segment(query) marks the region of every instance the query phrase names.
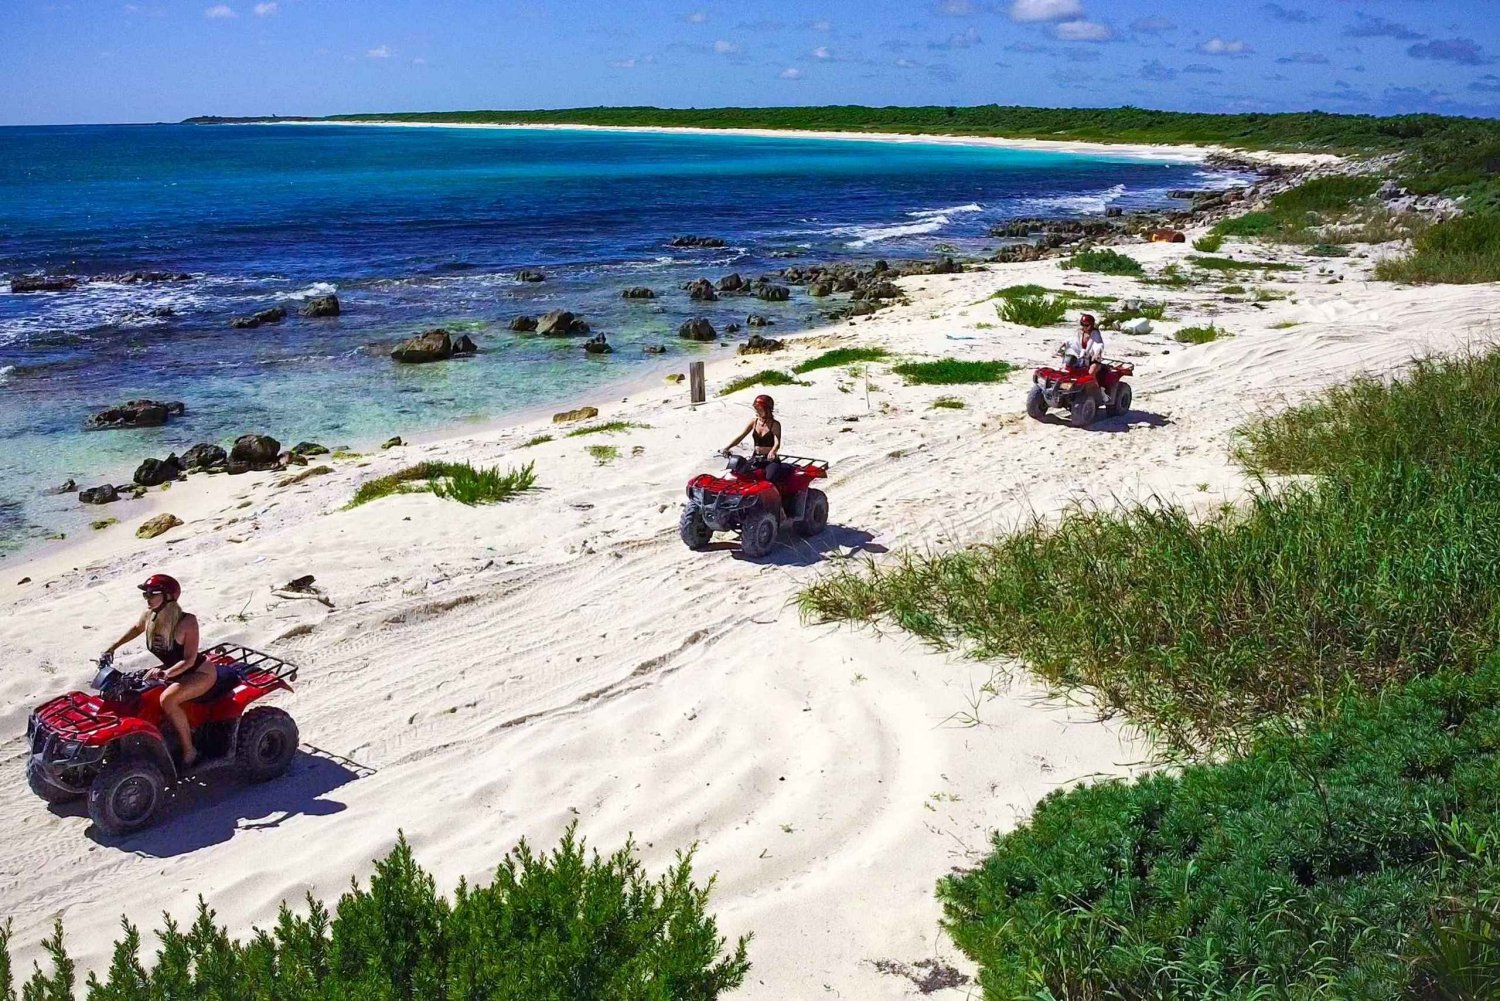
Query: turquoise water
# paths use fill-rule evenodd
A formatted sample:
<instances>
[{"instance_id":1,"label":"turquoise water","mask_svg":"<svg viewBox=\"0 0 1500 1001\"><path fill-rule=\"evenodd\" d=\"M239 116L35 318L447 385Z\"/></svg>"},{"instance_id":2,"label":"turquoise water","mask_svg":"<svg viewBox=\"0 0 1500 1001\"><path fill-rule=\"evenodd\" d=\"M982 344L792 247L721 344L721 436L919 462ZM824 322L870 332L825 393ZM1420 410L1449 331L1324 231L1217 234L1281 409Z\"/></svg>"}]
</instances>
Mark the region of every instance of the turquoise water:
<instances>
[{"instance_id":1,"label":"turquoise water","mask_svg":"<svg viewBox=\"0 0 1500 1001\"><path fill-rule=\"evenodd\" d=\"M969 251L995 245L984 233L996 221L1024 214L1079 214L1166 203L1166 190L1214 181L1191 164L928 144L578 131L254 126L0 128L0 275L47 273L91 276L142 269L190 273L191 281L156 284L91 283L69 292L0 297L0 546L43 534L81 517L75 498L46 496L42 489L72 477L82 486L126 480L140 459L256 430L292 442L364 443L395 433L411 434L565 399L653 363L640 347L665 342L676 361L725 349L680 343L673 331L687 317L706 314L720 329L753 310L773 316L779 333L822 322L829 306L795 290L788 304L733 298L706 304L688 302L682 282L737 271L749 277L794 263L929 257L939 245ZM585 357L578 342L517 336L504 328L510 316L557 308L578 311L616 347L610 357ZM188 418L154 430L83 432L86 416L113 403L141 396L187 402ZM390 344L434 325L467 331L482 347L477 357L416 368L388 359ZM305 297L336 290L346 312L336 320L301 320L294 309ZM230 318L278 304L293 308L288 321L251 330L230 330ZM683 251L666 245L683 233L721 237L725 248ZM634 304L618 296L628 285L652 285L661 298ZM536 286L513 279L519 267L540 267L550 279Z\"/></svg>"}]
</instances>

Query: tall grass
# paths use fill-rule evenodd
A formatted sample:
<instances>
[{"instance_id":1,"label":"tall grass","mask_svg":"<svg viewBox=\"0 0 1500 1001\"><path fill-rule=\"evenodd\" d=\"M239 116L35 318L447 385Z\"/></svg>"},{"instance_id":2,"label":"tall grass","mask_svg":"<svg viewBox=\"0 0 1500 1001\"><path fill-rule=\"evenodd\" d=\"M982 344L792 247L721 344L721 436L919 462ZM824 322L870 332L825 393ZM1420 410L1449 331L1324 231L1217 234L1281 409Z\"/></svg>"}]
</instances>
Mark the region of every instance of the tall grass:
<instances>
[{"instance_id":1,"label":"tall grass","mask_svg":"<svg viewBox=\"0 0 1500 1001\"><path fill-rule=\"evenodd\" d=\"M1076 254L1062 262L1062 267L1102 274L1139 277L1144 274L1144 268L1136 259L1110 249L1087 250Z\"/></svg>"},{"instance_id":2,"label":"tall grass","mask_svg":"<svg viewBox=\"0 0 1500 1001\"><path fill-rule=\"evenodd\" d=\"M1173 335L1175 340L1181 343L1198 345L1211 342L1225 335L1224 331L1213 324L1203 326L1192 326L1181 328Z\"/></svg>"},{"instance_id":3,"label":"tall grass","mask_svg":"<svg viewBox=\"0 0 1500 1001\"><path fill-rule=\"evenodd\" d=\"M377 499L400 493L428 492L469 505L499 503L534 487L536 480L533 463L501 473L498 468L478 469L468 463L440 462L424 462L360 484L347 508L353 508Z\"/></svg>"},{"instance_id":4,"label":"tall grass","mask_svg":"<svg viewBox=\"0 0 1500 1001\"><path fill-rule=\"evenodd\" d=\"M1222 509L1200 520L1172 503L1140 503L1116 511L1078 510L1054 524L1035 520L988 545L944 554L904 552L884 563L844 568L815 581L799 598L805 616L823 621L889 621L940 647L960 646L982 657L1019 659L1057 690L1089 689L1104 709L1123 712L1178 750L1240 745L1277 718L1324 715L1346 688L1366 691L1446 665L1469 669L1493 646L1500 617L1500 556L1490 527L1500 522L1500 379L1500 352L1424 362L1396 383L1359 383L1245 428L1237 454L1252 471L1319 473L1309 482L1255 491L1243 507Z\"/></svg>"},{"instance_id":5,"label":"tall grass","mask_svg":"<svg viewBox=\"0 0 1500 1001\"><path fill-rule=\"evenodd\" d=\"M1005 321L1031 327L1043 327L1058 324L1065 320L1069 301L1063 298L1036 296L1028 297L1007 298L997 305L997 312L1000 318Z\"/></svg>"},{"instance_id":6,"label":"tall grass","mask_svg":"<svg viewBox=\"0 0 1500 1001\"><path fill-rule=\"evenodd\" d=\"M1264 237L1288 243L1322 243L1324 228L1348 223L1352 219L1364 220L1385 213L1380 207L1367 204L1379 186L1380 179L1370 175L1336 175L1313 179L1274 196L1264 210L1222 220L1211 230L1211 236ZM1217 247L1199 247L1195 249L1211 252Z\"/></svg>"},{"instance_id":7,"label":"tall grass","mask_svg":"<svg viewBox=\"0 0 1500 1001\"><path fill-rule=\"evenodd\" d=\"M1204 253L1217 253L1221 248L1224 241L1224 236L1216 232L1212 232L1192 242L1193 249Z\"/></svg>"},{"instance_id":8,"label":"tall grass","mask_svg":"<svg viewBox=\"0 0 1500 1001\"><path fill-rule=\"evenodd\" d=\"M802 374L824 368L836 367L863 362L872 362L884 360L889 354L884 347L853 347L832 349L794 366L793 373Z\"/></svg>"},{"instance_id":9,"label":"tall grass","mask_svg":"<svg viewBox=\"0 0 1500 1001\"><path fill-rule=\"evenodd\" d=\"M1435 225L1416 236L1412 252L1403 258L1379 261L1374 272L1377 279L1396 282L1469 284L1500 281L1500 214L1468 214Z\"/></svg>"},{"instance_id":10,"label":"tall grass","mask_svg":"<svg viewBox=\"0 0 1500 1001\"><path fill-rule=\"evenodd\" d=\"M892 371L904 378L909 385L949 385L998 382L1007 376L1015 368L1005 361L967 361L955 359L943 359L930 362L908 362L893 366Z\"/></svg>"}]
</instances>

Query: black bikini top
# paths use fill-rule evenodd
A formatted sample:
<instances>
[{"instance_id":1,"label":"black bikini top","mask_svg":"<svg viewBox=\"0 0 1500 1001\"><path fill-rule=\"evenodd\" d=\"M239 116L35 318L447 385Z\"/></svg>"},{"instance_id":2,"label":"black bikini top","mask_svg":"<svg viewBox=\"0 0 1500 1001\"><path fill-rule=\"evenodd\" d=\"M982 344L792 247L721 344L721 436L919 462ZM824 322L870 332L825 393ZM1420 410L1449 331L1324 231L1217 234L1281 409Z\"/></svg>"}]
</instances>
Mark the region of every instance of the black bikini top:
<instances>
[{"instance_id":1,"label":"black bikini top","mask_svg":"<svg viewBox=\"0 0 1500 1001\"><path fill-rule=\"evenodd\" d=\"M766 431L764 435L760 433L756 426L752 426L752 438L754 446L759 447L771 447L775 442L775 435L769 424L766 424Z\"/></svg>"}]
</instances>

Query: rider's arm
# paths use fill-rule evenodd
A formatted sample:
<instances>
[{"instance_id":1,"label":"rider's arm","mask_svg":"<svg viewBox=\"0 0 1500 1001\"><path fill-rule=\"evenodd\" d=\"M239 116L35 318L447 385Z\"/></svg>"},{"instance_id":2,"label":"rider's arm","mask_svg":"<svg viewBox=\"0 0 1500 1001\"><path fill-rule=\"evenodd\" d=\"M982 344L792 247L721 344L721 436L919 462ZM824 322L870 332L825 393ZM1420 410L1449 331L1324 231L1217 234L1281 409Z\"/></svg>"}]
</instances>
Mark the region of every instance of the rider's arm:
<instances>
[{"instance_id":1,"label":"rider's arm","mask_svg":"<svg viewBox=\"0 0 1500 1001\"><path fill-rule=\"evenodd\" d=\"M777 420L773 419L770 423L770 427L773 437L773 443L767 455L769 459L774 461L778 458L782 435L781 423Z\"/></svg>"},{"instance_id":2,"label":"rider's arm","mask_svg":"<svg viewBox=\"0 0 1500 1001\"><path fill-rule=\"evenodd\" d=\"M196 617L192 615L184 615L178 624L178 639L183 648L183 660L167 668L161 673L166 680L173 680L193 669L198 659L199 631Z\"/></svg>"},{"instance_id":3,"label":"rider's arm","mask_svg":"<svg viewBox=\"0 0 1500 1001\"><path fill-rule=\"evenodd\" d=\"M738 436L722 450L727 452L737 446L751 431L754 425L753 419L746 426Z\"/></svg>"},{"instance_id":4,"label":"rider's arm","mask_svg":"<svg viewBox=\"0 0 1500 1001\"><path fill-rule=\"evenodd\" d=\"M105 653L111 655L121 646L122 646L139 636L144 632L144 615L136 621L128 631L106 649Z\"/></svg>"}]
</instances>

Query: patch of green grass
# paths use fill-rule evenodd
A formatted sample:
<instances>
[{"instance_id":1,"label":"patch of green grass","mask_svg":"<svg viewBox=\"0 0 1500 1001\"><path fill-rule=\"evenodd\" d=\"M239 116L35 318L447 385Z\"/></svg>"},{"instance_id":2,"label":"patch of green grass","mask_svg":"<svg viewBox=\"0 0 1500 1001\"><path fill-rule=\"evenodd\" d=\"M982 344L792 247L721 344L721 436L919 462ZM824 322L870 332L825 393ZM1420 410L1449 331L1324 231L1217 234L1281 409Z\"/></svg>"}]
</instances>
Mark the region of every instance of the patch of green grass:
<instances>
[{"instance_id":1,"label":"patch of green grass","mask_svg":"<svg viewBox=\"0 0 1500 1001\"><path fill-rule=\"evenodd\" d=\"M1138 277L1144 275L1144 268L1136 259L1107 248L1085 251L1075 254L1062 263L1062 267L1096 273Z\"/></svg>"},{"instance_id":2,"label":"patch of green grass","mask_svg":"<svg viewBox=\"0 0 1500 1001\"><path fill-rule=\"evenodd\" d=\"M1333 258L1349 256L1349 251L1347 247L1341 245L1321 243L1308 247L1305 251L1308 255L1320 257Z\"/></svg>"},{"instance_id":3,"label":"patch of green grass","mask_svg":"<svg viewBox=\"0 0 1500 1001\"><path fill-rule=\"evenodd\" d=\"M1141 279L1142 283L1152 285L1176 289L1186 288L1195 284L1194 278L1182 270L1179 264L1168 264L1154 277Z\"/></svg>"},{"instance_id":4,"label":"patch of green grass","mask_svg":"<svg viewBox=\"0 0 1500 1001\"><path fill-rule=\"evenodd\" d=\"M1464 284L1500 281L1500 214L1466 215L1435 224L1415 237L1412 252L1404 258L1381 260L1375 267L1375 277L1380 280L1419 284L1439 283Z\"/></svg>"},{"instance_id":5,"label":"patch of green grass","mask_svg":"<svg viewBox=\"0 0 1500 1001\"><path fill-rule=\"evenodd\" d=\"M777 370L770 369L733 379L722 388L718 395L729 395L747 388L758 386L804 386L809 384L796 379L790 374Z\"/></svg>"},{"instance_id":6,"label":"patch of green grass","mask_svg":"<svg viewBox=\"0 0 1500 1001\"><path fill-rule=\"evenodd\" d=\"M619 447L608 445L590 445L585 448L586 453L594 459L597 465L606 465L619 457Z\"/></svg>"},{"instance_id":7,"label":"patch of green grass","mask_svg":"<svg viewBox=\"0 0 1500 1001\"><path fill-rule=\"evenodd\" d=\"M1215 225L1213 232L1220 236L1257 237L1270 235L1277 231L1280 224L1278 219L1269 212L1254 211L1238 216L1224 219Z\"/></svg>"},{"instance_id":8,"label":"patch of green grass","mask_svg":"<svg viewBox=\"0 0 1500 1001\"><path fill-rule=\"evenodd\" d=\"M613 434L635 429L649 429L650 425L620 420L574 429L567 433L566 437L576 437L602 433Z\"/></svg>"},{"instance_id":9,"label":"patch of green grass","mask_svg":"<svg viewBox=\"0 0 1500 1001\"><path fill-rule=\"evenodd\" d=\"M1098 322L1101 329L1118 329L1122 323L1139 318L1144 318L1154 321L1161 321L1166 319L1166 303L1142 303L1138 306L1130 309L1112 309L1103 313Z\"/></svg>"},{"instance_id":10,"label":"patch of green grass","mask_svg":"<svg viewBox=\"0 0 1500 1001\"><path fill-rule=\"evenodd\" d=\"M1173 336L1178 342L1188 344L1201 344L1210 342L1226 335L1224 331L1213 324L1205 326L1192 326L1179 329Z\"/></svg>"},{"instance_id":11,"label":"patch of green grass","mask_svg":"<svg viewBox=\"0 0 1500 1001\"><path fill-rule=\"evenodd\" d=\"M1212 229L1215 236L1263 237L1289 243L1322 244L1324 230L1351 223L1362 224L1385 213L1383 209L1369 204L1380 182L1380 178L1370 175L1336 175L1311 180L1273 196L1265 210L1223 220ZM1205 248L1199 248L1211 253L1214 248Z\"/></svg>"},{"instance_id":12,"label":"patch of green grass","mask_svg":"<svg viewBox=\"0 0 1500 1001\"><path fill-rule=\"evenodd\" d=\"M824 368L837 367L855 363L881 361L888 357L888 351L882 347L853 347L832 349L794 366L793 373L802 374Z\"/></svg>"},{"instance_id":13,"label":"patch of green grass","mask_svg":"<svg viewBox=\"0 0 1500 1001\"><path fill-rule=\"evenodd\" d=\"M540 445L555 440L551 434L540 434L523 443L518 447L525 448Z\"/></svg>"},{"instance_id":14,"label":"patch of green grass","mask_svg":"<svg viewBox=\"0 0 1500 1001\"><path fill-rule=\"evenodd\" d=\"M997 305L997 313L1003 321L1031 327L1042 327L1054 325L1065 321L1068 304L1067 300L1062 298L1037 296L1006 299Z\"/></svg>"},{"instance_id":15,"label":"patch of green grass","mask_svg":"<svg viewBox=\"0 0 1500 1001\"><path fill-rule=\"evenodd\" d=\"M102 530L118 523L118 519L111 517L101 519L92 521L90 525L91 529L97 531Z\"/></svg>"},{"instance_id":16,"label":"patch of green grass","mask_svg":"<svg viewBox=\"0 0 1500 1001\"><path fill-rule=\"evenodd\" d=\"M1276 330L1289 329L1300 325L1299 321L1289 321L1281 321L1271 324L1268 329Z\"/></svg>"},{"instance_id":17,"label":"patch of green grass","mask_svg":"<svg viewBox=\"0 0 1500 1001\"><path fill-rule=\"evenodd\" d=\"M965 401L957 397L951 396L943 396L936 399L930 404L930 408L935 409L965 409L966 405Z\"/></svg>"},{"instance_id":18,"label":"patch of green grass","mask_svg":"<svg viewBox=\"0 0 1500 1001\"><path fill-rule=\"evenodd\" d=\"M998 382L1005 378L1014 368L1010 363L1003 361L967 361L955 359L944 359L930 362L907 362L893 366L892 371L904 378L908 385L949 385Z\"/></svg>"},{"instance_id":19,"label":"patch of green grass","mask_svg":"<svg viewBox=\"0 0 1500 1001\"><path fill-rule=\"evenodd\" d=\"M1221 248L1224 241L1224 236L1216 232L1212 232L1192 242L1193 249L1204 253L1217 253Z\"/></svg>"},{"instance_id":20,"label":"patch of green grass","mask_svg":"<svg viewBox=\"0 0 1500 1001\"><path fill-rule=\"evenodd\" d=\"M1228 284L1219 289L1219 293L1227 295L1241 295L1247 292L1246 286L1240 284Z\"/></svg>"},{"instance_id":21,"label":"patch of green grass","mask_svg":"<svg viewBox=\"0 0 1500 1001\"><path fill-rule=\"evenodd\" d=\"M974 328L980 330L987 330L996 329L996 325L988 322L981 321L974 324Z\"/></svg>"},{"instance_id":22,"label":"patch of green grass","mask_svg":"<svg viewBox=\"0 0 1500 1001\"><path fill-rule=\"evenodd\" d=\"M1266 302L1282 300L1288 298L1289 294L1288 292L1260 287L1255 289L1251 298L1253 302Z\"/></svg>"},{"instance_id":23,"label":"patch of green grass","mask_svg":"<svg viewBox=\"0 0 1500 1001\"><path fill-rule=\"evenodd\" d=\"M991 297L997 299L1010 299L1033 298L1050 296L1066 298L1070 295L1067 291L1050 288L1033 283L1012 285L994 292Z\"/></svg>"},{"instance_id":24,"label":"patch of green grass","mask_svg":"<svg viewBox=\"0 0 1500 1001\"><path fill-rule=\"evenodd\" d=\"M1282 262L1266 262L1239 260L1230 258L1189 255L1187 259L1192 265L1201 269L1224 272L1233 272L1250 270L1273 271L1302 271L1301 266Z\"/></svg>"},{"instance_id":25,"label":"patch of green grass","mask_svg":"<svg viewBox=\"0 0 1500 1001\"><path fill-rule=\"evenodd\" d=\"M353 508L393 494L428 492L470 505L503 502L535 485L534 465L529 463L522 467L501 473L498 468L478 469L467 463L429 461L420 463L361 484L346 509Z\"/></svg>"}]
</instances>

